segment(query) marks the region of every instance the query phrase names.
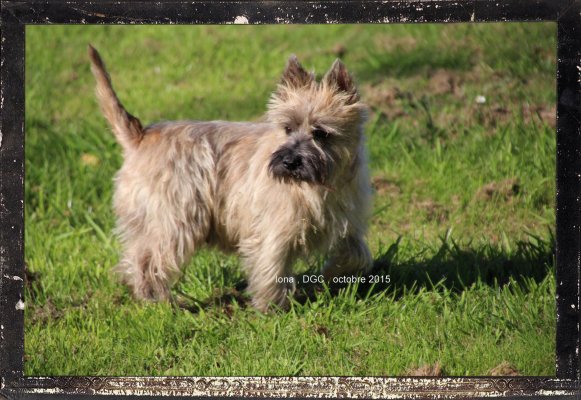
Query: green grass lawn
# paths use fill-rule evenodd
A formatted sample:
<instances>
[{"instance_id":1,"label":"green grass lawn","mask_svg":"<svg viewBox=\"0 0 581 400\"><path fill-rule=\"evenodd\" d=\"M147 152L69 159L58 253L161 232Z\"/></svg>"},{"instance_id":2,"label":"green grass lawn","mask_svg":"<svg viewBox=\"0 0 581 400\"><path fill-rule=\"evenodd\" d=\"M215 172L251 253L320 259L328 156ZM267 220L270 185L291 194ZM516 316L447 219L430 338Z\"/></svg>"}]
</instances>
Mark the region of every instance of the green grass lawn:
<instances>
[{"instance_id":1,"label":"green grass lawn","mask_svg":"<svg viewBox=\"0 0 581 400\"><path fill-rule=\"evenodd\" d=\"M32 375L400 375L420 373L451 375L484 375L493 374L554 375L555 331L554 226L555 160L555 24L265 26L26 26L26 106L25 257L28 268L25 320L25 374ZM98 109L85 48L89 42L99 49L110 70L116 90L128 110L147 124L162 119L204 119L258 120L290 54L296 54L304 65L322 75L339 55L358 80L363 98L373 110L366 129L376 198L368 240L376 261L375 273L390 277L390 283L349 286L338 292L322 287L300 287L312 294L308 300L297 299L288 313L260 314L247 305L238 259L205 249L193 259L176 290L201 302L184 307L136 302L109 272L119 258L119 244L112 232L115 222L111 207L112 177L121 164L121 152ZM322 260L314 259L312 263L296 266L299 273L318 273Z\"/></svg>"}]
</instances>

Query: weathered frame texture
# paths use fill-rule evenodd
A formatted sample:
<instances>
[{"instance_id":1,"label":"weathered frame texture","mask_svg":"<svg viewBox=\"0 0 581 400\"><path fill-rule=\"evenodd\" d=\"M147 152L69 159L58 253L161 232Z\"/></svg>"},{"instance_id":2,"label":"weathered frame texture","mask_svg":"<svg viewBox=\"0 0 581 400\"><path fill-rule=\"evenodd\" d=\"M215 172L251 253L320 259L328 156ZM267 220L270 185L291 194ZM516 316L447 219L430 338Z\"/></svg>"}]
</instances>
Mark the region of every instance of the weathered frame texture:
<instances>
[{"instance_id":1,"label":"weathered frame texture","mask_svg":"<svg viewBox=\"0 0 581 400\"><path fill-rule=\"evenodd\" d=\"M44 0L2 1L1 10L0 241L0 397L33 398L43 395L82 397L92 394L115 395L150 395L212 397L254 397L394 398L539 397L558 395L581 399L580 331L581 253L581 0L416 0L352 1L342 0L320 1L154 1L148 0L132 1ZM232 24L243 15L250 24L301 23L372 23L556 21L558 25L557 104L556 242L557 248L557 298L556 377L462 377L442 378L334 377L168 377L23 377L23 329L24 223L23 219L24 173L24 56L25 24Z\"/></svg>"}]
</instances>

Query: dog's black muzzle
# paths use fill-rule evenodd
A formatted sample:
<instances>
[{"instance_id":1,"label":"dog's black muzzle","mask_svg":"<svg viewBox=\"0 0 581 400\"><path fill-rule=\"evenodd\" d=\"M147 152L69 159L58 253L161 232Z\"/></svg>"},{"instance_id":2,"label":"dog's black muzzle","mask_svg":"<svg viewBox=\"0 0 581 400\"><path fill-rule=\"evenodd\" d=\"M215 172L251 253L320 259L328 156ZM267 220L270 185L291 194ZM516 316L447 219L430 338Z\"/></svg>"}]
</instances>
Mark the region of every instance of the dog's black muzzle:
<instances>
[{"instance_id":1,"label":"dog's black muzzle","mask_svg":"<svg viewBox=\"0 0 581 400\"><path fill-rule=\"evenodd\" d=\"M322 154L314 149L309 149L306 145L300 146L283 146L272 154L269 166L269 170L273 177L277 178L283 181L294 180L323 184L328 173L328 169Z\"/></svg>"},{"instance_id":2,"label":"dog's black muzzle","mask_svg":"<svg viewBox=\"0 0 581 400\"><path fill-rule=\"evenodd\" d=\"M300 155L292 154L285 154L287 155L283 156L282 163L285 168L290 172L297 170L302 164L302 159Z\"/></svg>"}]
</instances>

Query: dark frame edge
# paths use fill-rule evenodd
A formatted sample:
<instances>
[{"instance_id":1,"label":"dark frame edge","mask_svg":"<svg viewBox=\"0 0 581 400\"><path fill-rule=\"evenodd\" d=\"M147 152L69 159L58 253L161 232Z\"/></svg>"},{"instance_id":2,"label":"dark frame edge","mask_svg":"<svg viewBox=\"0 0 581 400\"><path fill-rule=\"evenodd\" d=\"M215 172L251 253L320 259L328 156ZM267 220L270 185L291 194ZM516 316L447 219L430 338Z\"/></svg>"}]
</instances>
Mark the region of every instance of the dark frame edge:
<instances>
[{"instance_id":1,"label":"dark frame edge","mask_svg":"<svg viewBox=\"0 0 581 400\"><path fill-rule=\"evenodd\" d=\"M557 378L580 379L581 367L579 355L581 335L580 329L581 265L581 5L578 0L558 21L557 78L557 146L556 243L556 257L557 339L556 358Z\"/></svg>"},{"instance_id":2,"label":"dark frame edge","mask_svg":"<svg viewBox=\"0 0 581 400\"><path fill-rule=\"evenodd\" d=\"M24 24L14 18L2 6L1 13L1 58L0 89L1 107L0 130L0 251L0 311L0 375L3 380L23 376L23 347L24 301L23 297L24 271L24 251L23 247L24 227L24 105Z\"/></svg>"},{"instance_id":3,"label":"dark frame edge","mask_svg":"<svg viewBox=\"0 0 581 400\"><path fill-rule=\"evenodd\" d=\"M202 397L217 398L232 397L283 398L306 398L310 397L367 399L392 398L440 398L444 395L448 398L527 397L564 396L572 396L578 398L580 392L578 382L574 380L543 377L477 377L415 378L403 377L399 378L371 377L24 377L8 381L4 391L8 395L34 394L71 395L119 395L189 397Z\"/></svg>"},{"instance_id":4,"label":"dark frame edge","mask_svg":"<svg viewBox=\"0 0 581 400\"><path fill-rule=\"evenodd\" d=\"M581 0L532 0L543 7L515 16L524 6L491 9L493 1L466 0L467 8L456 6L456 17L444 17L459 1L437 0L431 3L447 6L426 18L419 18L415 7L410 20L404 15L411 7L398 0L350 3L377 7L382 3L381 18L369 19L377 10L367 14L350 14L344 7L347 1L330 1L338 10L333 20L309 13L314 2L268 2L284 8L262 15L252 14L258 2L229 1L217 3L215 11L226 16L249 15L250 23L283 23L314 22L328 23L375 22L476 22L509 21L557 21L559 34L558 87L558 147L561 151L557 168L557 220L562 222L562 229L557 232L557 277L575 278L557 287L557 377L450 377L445 378L317 377L192 377L188 378L100 377L23 377L23 272L24 120L24 32L26 24L47 23L135 23L133 19L110 14L122 4L108 1L78 8L84 1L55 1L50 9L47 1L2 1L1 23L2 51L1 92L2 102L0 129L3 134L0 150L0 247L9 242L14 245L0 248L0 322L0 396L17 397L40 394L71 395L101 394L106 395L132 394L141 396L254 397L276 398L287 397L366 398L440 398L443 393L450 398L545 396L557 395L577 398L581 395L579 345L579 313L581 285L581 214L579 210L581 191L581 105L579 95L581 80L580 40L581 34ZM152 14L136 21L141 24L151 22L163 12L149 1L132 1L128 4L143 3ZM291 18L281 19L285 12L285 4L300 5L301 10ZM223 23L224 18L195 20L190 16L191 23ZM565 92L571 81L578 92L576 97ZM202 6L204 2L190 2L190 8ZM498 3L517 5L517 1L505 0ZM107 13L95 12L104 5ZM574 207L572 220L566 218ZM173 23L188 23L179 18ZM181 1L168 1L177 5Z\"/></svg>"},{"instance_id":5,"label":"dark frame edge","mask_svg":"<svg viewBox=\"0 0 581 400\"><path fill-rule=\"evenodd\" d=\"M23 24L183 24L283 24L306 23L312 24L345 23L424 23L489 22L530 21L555 21L578 0L530 0L526 1L510 0L360 0L328 0L324 1L302 0L281 0L259 1L245 0L195 1L166 0L158 3L154 0L128 0L117 2L108 0L96 2L81 0L3 0L4 7L12 16ZM128 6L139 7L139 16L127 12Z\"/></svg>"}]
</instances>

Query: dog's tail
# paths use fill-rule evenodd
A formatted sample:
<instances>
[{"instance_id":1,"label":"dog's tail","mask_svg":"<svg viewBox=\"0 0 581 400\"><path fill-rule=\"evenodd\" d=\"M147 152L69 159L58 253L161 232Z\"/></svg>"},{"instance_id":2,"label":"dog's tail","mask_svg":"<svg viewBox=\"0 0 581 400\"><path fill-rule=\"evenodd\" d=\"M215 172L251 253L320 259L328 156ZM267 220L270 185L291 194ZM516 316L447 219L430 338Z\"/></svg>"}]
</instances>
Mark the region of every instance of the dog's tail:
<instances>
[{"instance_id":1,"label":"dog's tail","mask_svg":"<svg viewBox=\"0 0 581 400\"><path fill-rule=\"evenodd\" d=\"M111 84L110 77L100 56L96 49L89 44L88 51L91 62L91 69L96 81L96 93L102 112L109 123L118 141L125 150L135 149L142 140L144 133L141 122L136 118L127 112L119 100Z\"/></svg>"}]
</instances>

